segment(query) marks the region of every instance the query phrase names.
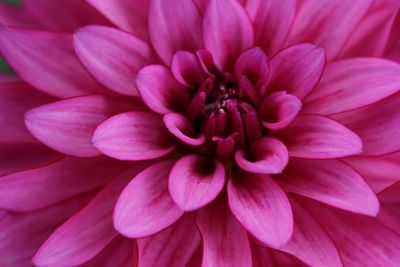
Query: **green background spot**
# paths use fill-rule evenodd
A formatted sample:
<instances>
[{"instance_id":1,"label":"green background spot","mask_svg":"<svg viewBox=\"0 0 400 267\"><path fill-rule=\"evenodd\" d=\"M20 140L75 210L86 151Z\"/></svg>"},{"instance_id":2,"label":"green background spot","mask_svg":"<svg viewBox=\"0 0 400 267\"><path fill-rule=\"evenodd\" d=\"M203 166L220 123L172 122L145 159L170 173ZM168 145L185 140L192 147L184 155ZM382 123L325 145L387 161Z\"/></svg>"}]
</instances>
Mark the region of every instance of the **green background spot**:
<instances>
[{"instance_id":1,"label":"green background spot","mask_svg":"<svg viewBox=\"0 0 400 267\"><path fill-rule=\"evenodd\" d=\"M17 5L21 4L21 0L0 0L0 3L4 3L8 4Z\"/></svg>"},{"instance_id":2,"label":"green background spot","mask_svg":"<svg viewBox=\"0 0 400 267\"><path fill-rule=\"evenodd\" d=\"M0 56L0 73L13 73L13 72L3 59Z\"/></svg>"}]
</instances>

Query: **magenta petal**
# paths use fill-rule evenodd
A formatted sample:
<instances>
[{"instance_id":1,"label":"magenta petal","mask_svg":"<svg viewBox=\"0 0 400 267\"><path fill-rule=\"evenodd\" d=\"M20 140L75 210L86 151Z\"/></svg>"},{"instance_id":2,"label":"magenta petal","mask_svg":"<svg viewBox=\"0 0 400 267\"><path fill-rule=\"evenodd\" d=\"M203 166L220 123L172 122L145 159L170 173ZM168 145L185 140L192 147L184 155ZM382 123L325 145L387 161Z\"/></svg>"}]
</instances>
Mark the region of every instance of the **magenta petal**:
<instances>
[{"instance_id":1,"label":"magenta petal","mask_svg":"<svg viewBox=\"0 0 400 267\"><path fill-rule=\"evenodd\" d=\"M97 95L84 96L63 100L35 108L25 113L25 124L29 131L40 141L53 149L65 154L80 157L92 157L100 154L93 146L91 141L93 132L100 123L113 114L129 109L130 105L125 102L115 101L106 97Z\"/></svg>"},{"instance_id":2,"label":"magenta petal","mask_svg":"<svg viewBox=\"0 0 400 267\"><path fill-rule=\"evenodd\" d=\"M203 22L203 36L206 49L210 51L218 68L222 71L227 71L232 69L235 62L243 50L250 48L253 44L253 31L251 23L244 9L238 1L234 0L211 0L204 15Z\"/></svg>"},{"instance_id":3,"label":"magenta petal","mask_svg":"<svg viewBox=\"0 0 400 267\"><path fill-rule=\"evenodd\" d=\"M315 114L329 115L354 109L368 105L383 99L400 90L400 65L394 62L388 60L375 58L353 58L334 62L327 65L321 81L315 90L305 99L304 106L304 112Z\"/></svg>"},{"instance_id":4,"label":"magenta petal","mask_svg":"<svg viewBox=\"0 0 400 267\"><path fill-rule=\"evenodd\" d=\"M275 248L283 246L291 238L293 231L293 217L289 201L284 191L276 184L272 178L266 175L260 175L241 172L228 182L228 191L229 205L232 212L245 228L260 241L267 245Z\"/></svg>"},{"instance_id":5,"label":"magenta petal","mask_svg":"<svg viewBox=\"0 0 400 267\"><path fill-rule=\"evenodd\" d=\"M22 79L37 88L52 95L63 98L80 95L98 92L104 90L84 69L76 58L72 45L72 36L69 34L35 31L1 26L0 29L0 51L9 63Z\"/></svg>"},{"instance_id":6,"label":"magenta petal","mask_svg":"<svg viewBox=\"0 0 400 267\"><path fill-rule=\"evenodd\" d=\"M380 222L388 227L395 232L400 235L400 222L399 218L400 212L400 183L398 182L379 193L379 199L381 203L381 210L377 218Z\"/></svg>"},{"instance_id":7,"label":"magenta petal","mask_svg":"<svg viewBox=\"0 0 400 267\"><path fill-rule=\"evenodd\" d=\"M256 46L260 46L268 55L272 56L283 47L283 43L288 35L291 26L296 12L296 0L282 0L276 1L254 0L247 0L246 6L246 10L253 24L255 38L254 42Z\"/></svg>"},{"instance_id":8,"label":"magenta petal","mask_svg":"<svg viewBox=\"0 0 400 267\"><path fill-rule=\"evenodd\" d=\"M149 40L147 27L148 19L148 4L149 0L117 0L119 1L111 0L86 0L106 17L116 25L123 30L130 32L139 37L145 40ZM132 11L134 11L134 15L132 15Z\"/></svg>"},{"instance_id":9,"label":"magenta petal","mask_svg":"<svg viewBox=\"0 0 400 267\"><path fill-rule=\"evenodd\" d=\"M400 92L394 95L378 102L359 109L338 114L333 117L334 118L353 131L362 139L363 145L363 155L382 155L399 151L400 149L400 141L399 143L400 129L399 125L400 119Z\"/></svg>"},{"instance_id":10,"label":"magenta petal","mask_svg":"<svg viewBox=\"0 0 400 267\"><path fill-rule=\"evenodd\" d=\"M178 222L166 229L149 237L138 239L138 244L139 258L138 267L147 267L151 266L164 267L173 267L192 266L190 265L186 265L194 253L200 242L200 235L194 221L191 216L183 216Z\"/></svg>"},{"instance_id":11,"label":"magenta petal","mask_svg":"<svg viewBox=\"0 0 400 267\"><path fill-rule=\"evenodd\" d=\"M114 212L114 226L120 233L128 237L135 238L145 237L156 233L166 228L175 222L181 217L183 213L174 202L171 198L168 191L168 176L172 167L175 162L172 160L157 163L149 167L137 175L126 187L121 194L117 202Z\"/></svg>"},{"instance_id":12,"label":"magenta petal","mask_svg":"<svg viewBox=\"0 0 400 267\"><path fill-rule=\"evenodd\" d=\"M33 144L37 142L27 130L25 126L23 117L25 112L34 107L46 104L55 100L54 98L40 92L21 81L8 81L0 80L0 130L0 143L5 144L17 144L15 143ZM13 76L7 76L3 78L10 78Z\"/></svg>"},{"instance_id":13,"label":"magenta petal","mask_svg":"<svg viewBox=\"0 0 400 267\"><path fill-rule=\"evenodd\" d=\"M202 35L201 34L202 29L200 12L195 4L190 0L172 0L168 1L160 0L150 0L149 17L149 32L153 46L164 63L169 66L173 56L177 51L182 50L193 52L203 47Z\"/></svg>"},{"instance_id":14,"label":"magenta petal","mask_svg":"<svg viewBox=\"0 0 400 267\"><path fill-rule=\"evenodd\" d=\"M172 60L171 67L172 72L176 79L181 83L186 86L196 88L200 87L206 77L199 60L195 54L187 51L178 51L174 56Z\"/></svg>"},{"instance_id":15,"label":"magenta petal","mask_svg":"<svg viewBox=\"0 0 400 267\"><path fill-rule=\"evenodd\" d=\"M363 179L358 173L346 164L337 160L313 160L297 159L293 158L284 172L276 178L286 192L293 192L322 202L333 206L339 208L353 212L371 216L376 216L379 211L379 202L376 196Z\"/></svg>"},{"instance_id":16,"label":"magenta petal","mask_svg":"<svg viewBox=\"0 0 400 267\"><path fill-rule=\"evenodd\" d=\"M204 206L214 200L222 190L225 182L225 168L219 161L211 161L204 157L192 154L183 157L176 162L169 176L169 190L172 198L175 202L182 210L187 211L195 210Z\"/></svg>"},{"instance_id":17,"label":"magenta petal","mask_svg":"<svg viewBox=\"0 0 400 267\"><path fill-rule=\"evenodd\" d=\"M282 142L277 139L273 138L266 137L256 140L250 147L247 151L241 150L237 151L235 155L235 159L238 166L242 169L248 172L254 173L267 174L273 174L280 173L286 166L288 162L288 151L286 147Z\"/></svg>"},{"instance_id":18,"label":"magenta petal","mask_svg":"<svg viewBox=\"0 0 400 267\"><path fill-rule=\"evenodd\" d=\"M170 133L172 134L183 142L189 145L196 146L202 145L205 141L205 135L203 134L198 135L195 132L192 122L182 115L178 113L169 113L164 116L163 120Z\"/></svg>"},{"instance_id":19,"label":"magenta petal","mask_svg":"<svg viewBox=\"0 0 400 267\"><path fill-rule=\"evenodd\" d=\"M203 241L203 253L202 266L221 266L225 267L232 266L252 266L252 258L248 236L246 231L229 211L224 198L220 198L198 212L197 219L197 224L201 233Z\"/></svg>"},{"instance_id":20,"label":"magenta petal","mask_svg":"<svg viewBox=\"0 0 400 267\"><path fill-rule=\"evenodd\" d=\"M363 18L374 1L372 0L353 0L331 1L327 2L318 0L308 0L303 2L298 11L292 27L290 35L288 39L288 44L295 44L305 42L312 42L325 48L327 52L328 61L333 59L340 53L342 48L360 22Z\"/></svg>"},{"instance_id":21,"label":"magenta petal","mask_svg":"<svg viewBox=\"0 0 400 267\"><path fill-rule=\"evenodd\" d=\"M284 251L296 257L309 266L315 266L334 267L343 266L342 262L334 243L326 232L310 214L308 211L291 199L291 203L295 222L293 235L289 242L279 250Z\"/></svg>"},{"instance_id":22,"label":"magenta petal","mask_svg":"<svg viewBox=\"0 0 400 267\"><path fill-rule=\"evenodd\" d=\"M171 142L170 135L164 125L161 117L155 114L146 112L129 112L116 115L107 120L99 125L93 135L92 143L95 147L104 154L117 159L124 160L143 160L157 158L161 157L171 152L174 148Z\"/></svg>"},{"instance_id":23,"label":"magenta petal","mask_svg":"<svg viewBox=\"0 0 400 267\"><path fill-rule=\"evenodd\" d=\"M102 84L118 93L129 95L138 95L134 80L134 76L138 71L143 66L156 61L155 56L150 46L146 43L133 35L111 28L100 26L88 26L79 29L74 35L73 43L76 53L83 64L94 77Z\"/></svg>"},{"instance_id":24,"label":"magenta petal","mask_svg":"<svg viewBox=\"0 0 400 267\"><path fill-rule=\"evenodd\" d=\"M329 208L325 206L307 202L306 207L330 235L337 247L343 262L343 266L366 266L370 267L381 266L400 266L400 255L397 250L400 246L400 237L384 225L381 224L377 219Z\"/></svg>"},{"instance_id":25,"label":"magenta petal","mask_svg":"<svg viewBox=\"0 0 400 267\"><path fill-rule=\"evenodd\" d=\"M323 48L310 44L298 44L300 45L293 46L281 51L274 57L270 60L270 76L268 82L267 90L271 91L286 91L291 94L294 95L300 99L303 99L308 93L312 91L319 81L323 72L325 65L325 53Z\"/></svg>"},{"instance_id":26,"label":"magenta petal","mask_svg":"<svg viewBox=\"0 0 400 267\"><path fill-rule=\"evenodd\" d=\"M267 57L263 50L259 48L250 48L252 49L245 50L239 57L235 64L235 76L238 81L242 76L246 76L252 83L254 85L259 88L264 85L268 78L269 72L269 66Z\"/></svg>"},{"instance_id":27,"label":"magenta petal","mask_svg":"<svg viewBox=\"0 0 400 267\"><path fill-rule=\"evenodd\" d=\"M261 104L259 113L262 125L268 129L276 130L284 128L290 124L300 111L302 107L302 103L300 99L293 95L289 94L285 92L280 91L271 94L266 98L264 100Z\"/></svg>"},{"instance_id":28,"label":"magenta petal","mask_svg":"<svg viewBox=\"0 0 400 267\"><path fill-rule=\"evenodd\" d=\"M121 172L127 163L120 163L105 157L99 157L91 159L85 159L69 157L65 157L47 165L32 169L10 174L0 178L0 207L8 210L21 211L29 211L44 208L57 203L61 201L98 188L104 185Z\"/></svg>"},{"instance_id":29,"label":"magenta petal","mask_svg":"<svg viewBox=\"0 0 400 267\"><path fill-rule=\"evenodd\" d=\"M125 172L114 179L106 186L90 201L88 205L56 229L40 248L33 259L34 263L39 266L77 266L87 261L95 256L115 238L118 234L113 226L112 216L115 203L120 193L130 179L142 169L138 167Z\"/></svg>"},{"instance_id":30,"label":"magenta petal","mask_svg":"<svg viewBox=\"0 0 400 267\"><path fill-rule=\"evenodd\" d=\"M363 144L360 138L353 132L341 124L333 120L326 117L315 115L306 115L298 117L286 128L279 132L279 135L288 148L290 157L318 159L338 158L361 153L362 151Z\"/></svg>"},{"instance_id":31,"label":"magenta petal","mask_svg":"<svg viewBox=\"0 0 400 267\"><path fill-rule=\"evenodd\" d=\"M146 105L154 111L161 114L166 114L175 111L182 111L187 107L189 100L189 94L188 89L176 80L169 69L161 65L149 65L140 70L136 77L136 86L139 93Z\"/></svg>"}]
</instances>

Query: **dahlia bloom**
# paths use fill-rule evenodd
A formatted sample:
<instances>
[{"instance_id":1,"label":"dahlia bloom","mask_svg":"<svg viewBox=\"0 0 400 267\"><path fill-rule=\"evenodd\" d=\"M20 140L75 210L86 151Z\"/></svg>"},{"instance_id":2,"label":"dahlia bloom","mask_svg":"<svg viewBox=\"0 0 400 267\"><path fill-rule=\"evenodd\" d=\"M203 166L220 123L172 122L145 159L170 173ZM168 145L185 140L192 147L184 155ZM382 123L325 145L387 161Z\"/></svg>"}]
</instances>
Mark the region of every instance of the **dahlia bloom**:
<instances>
[{"instance_id":1,"label":"dahlia bloom","mask_svg":"<svg viewBox=\"0 0 400 267\"><path fill-rule=\"evenodd\" d=\"M250 266L400 266L400 91L399 4L396 0L112 0L23 0L19 6L0 4L0 52L16 74L0 75L0 267L38 266L42 267L95 266L113 267Z\"/></svg>"}]
</instances>

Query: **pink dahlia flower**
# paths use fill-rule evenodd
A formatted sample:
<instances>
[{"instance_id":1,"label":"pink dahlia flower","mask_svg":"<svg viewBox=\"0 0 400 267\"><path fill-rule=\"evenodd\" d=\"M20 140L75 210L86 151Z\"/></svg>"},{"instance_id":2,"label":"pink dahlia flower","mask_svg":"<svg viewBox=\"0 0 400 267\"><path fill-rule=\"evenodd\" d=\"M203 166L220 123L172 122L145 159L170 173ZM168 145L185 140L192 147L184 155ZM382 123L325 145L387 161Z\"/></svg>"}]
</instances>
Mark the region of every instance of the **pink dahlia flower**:
<instances>
[{"instance_id":1,"label":"pink dahlia flower","mask_svg":"<svg viewBox=\"0 0 400 267\"><path fill-rule=\"evenodd\" d=\"M99 267L216 267L313 266L317 267L362 266L381 267L400 266L400 93L399 2L394 0L89 0L24 0L21 5L0 4L0 52L16 74L0 75L0 267L46 267L94 266Z\"/></svg>"}]
</instances>

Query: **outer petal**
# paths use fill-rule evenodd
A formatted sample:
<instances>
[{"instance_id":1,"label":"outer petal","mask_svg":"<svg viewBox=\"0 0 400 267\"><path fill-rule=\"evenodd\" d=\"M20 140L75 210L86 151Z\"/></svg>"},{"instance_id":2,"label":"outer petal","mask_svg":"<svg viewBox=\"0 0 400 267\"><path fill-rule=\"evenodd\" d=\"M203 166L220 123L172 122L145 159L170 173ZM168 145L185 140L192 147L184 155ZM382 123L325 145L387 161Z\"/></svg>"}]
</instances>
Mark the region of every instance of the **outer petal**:
<instances>
[{"instance_id":1,"label":"outer petal","mask_svg":"<svg viewBox=\"0 0 400 267\"><path fill-rule=\"evenodd\" d=\"M311 210L314 217L322 224L337 246L344 266L366 267L387 266L396 266L400 265L400 256L398 252L400 245L400 237L380 223L374 218L353 214L336 210L323 206L307 202L307 208Z\"/></svg>"},{"instance_id":2,"label":"outer petal","mask_svg":"<svg viewBox=\"0 0 400 267\"><path fill-rule=\"evenodd\" d=\"M334 158L338 158L361 153L362 151L362 143L360 138L353 132L339 123L329 118L315 115L298 116L289 126L282 130L279 134L281 138L289 149L289 155L293 157L321 159Z\"/></svg>"},{"instance_id":3,"label":"outer petal","mask_svg":"<svg viewBox=\"0 0 400 267\"><path fill-rule=\"evenodd\" d=\"M295 222L293 235L289 242L279 250L284 251L296 257L309 266L319 266L334 267L343 266L341 259L335 246L329 235L325 231L309 213L309 212L292 199L291 200L292 207Z\"/></svg>"},{"instance_id":4,"label":"outer petal","mask_svg":"<svg viewBox=\"0 0 400 267\"><path fill-rule=\"evenodd\" d=\"M379 192L390 186L400 180L400 152L395 153L382 156L362 156L350 157L343 160L354 168L366 181L369 185L375 192Z\"/></svg>"},{"instance_id":5,"label":"outer petal","mask_svg":"<svg viewBox=\"0 0 400 267\"><path fill-rule=\"evenodd\" d=\"M173 57L174 53L180 50L186 50L192 52L194 52L202 47L201 22L201 18L199 10L192 0L172 0L168 1L160 0L150 0L149 19L149 32L153 46L164 63L169 66Z\"/></svg>"},{"instance_id":6,"label":"outer petal","mask_svg":"<svg viewBox=\"0 0 400 267\"><path fill-rule=\"evenodd\" d=\"M71 32L79 27L90 24L94 24L109 25L109 22L84 1L80 0L70 0L65 2L61 5L55 1L51 0L24 0L22 5L7 5L7 3L2 2L0 8L0 23L5 25L16 26L41 30Z\"/></svg>"},{"instance_id":7,"label":"outer petal","mask_svg":"<svg viewBox=\"0 0 400 267\"><path fill-rule=\"evenodd\" d=\"M244 9L237 0L211 0L204 15L203 24L203 36L206 49L210 51L218 68L223 71L231 70L236 60L242 51L252 46L253 44L253 31L251 23Z\"/></svg>"},{"instance_id":8,"label":"outer petal","mask_svg":"<svg viewBox=\"0 0 400 267\"><path fill-rule=\"evenodd\" d=\"M134 36L116 29L100 26L88 26L79 29L74 35L73 44L79 58L84 65L93 76L102 84L118 93L129 95L137 95L134 77L140 68L147 64L155 62L155 56L150 46L140 39Z\"/></svg>"},{"instance_id":9,"label":"outer petal","mask_svg":"<svg viewBox=\"0 0 400 267\"><path fill-rule=\"evenodd\" d=\"M0 51L8 62L23 80L43 91L52 95L60 97L68 97L102 91L103 89L83 68L76 58L72 46L72 36L68 34L34 31L0 26Z\"/></svg>"},{"instance_id":10,"label":"outer petal","mask_svg":"<svg viewBox=\"0 0 400 267\"><path fill-rule=\"evenodd\" d=\"M397 140L400 135L400 127L398 127L400 122L400 93L399 93L376 103L353 111L337 114L334 118L356 133L362 139L363 145L363 155L381 155L395 152L400 150L400 142Z\"/></svg>"},{"instance_id":11,"label":"outer petal","mask_svg":"<svg viewBox=\"0 0 400 267\"><path fill-rule=\"evenodd\" d=\"M252 259L249 241L246 231L232 215L225 203L225 198L219 198L210 205L201 210L198 214L197 219L197 223L203 239L203 255L202 266L217 266L221 267L240 266L252 266Z\"/></svg>"},{"instance_id":12,"label":"outer petal","mask_svg":"<svg viewBox=\"0 0 400 267\"><path fill-rule=\"evenodd\" d=\"M286 192L293 192L325 203L342 209L371 216L376 216L379 211L379 201L373 192L359 174L346 164L337 160L311 160L297 159L293 158L283 174L279 175L277 180L282 186Z\"/></svg>"},{"instance_id":13,"label":"outer petal","mask_svg":"<svg viewBox=\"0 0 400 267\"><path fill-rule=\"evenodd\" d=\"M97 254L113 240L118 234L113 226L112 215L115 203L120 193L129 180L139 172L142 168L138 167L131 169L116 177L93 198L88 205L60 226L46 241L40 248L33 259L33 263L40 267L53 266L65 267L70 266L76 266L86 262Z\"/></svg>"},{"instance_id":14,"label":"outer petal","mask_svg":"<svg viewBox=\"0 0 400 267\"><path fill-rule=\"evenodd\" d=\"M216 161L212 162L203 157L194 154L192 155L185 156L176 162L169 175L169 190L172 198L175 202L182 210L187 211L195 210L209 203L214 200L223 188L225 181L225 168L220 162Z\"/></svg>"},{"instance_id":15,"label":"outer petal","mask_svg":"<svg viewBox=\"0 0 400 267\"><path fill-rule=\"evenodd\" d=\"M147 112L127 112L112 117L98 126L93 136L93 145L104 154L117 159L124 160L144 160L158 158L167 154L174 149L170 136L161 119L158 115Z\"/></svg>"},{"instance_id":16,"label":"outer petal","mask_svg":"<svg viewBox=\"0 0 400 267\"><path fill-rule=\"evenodd\" d=\"M189 89L177 82L169 69L160 65L151 65L145 67L140 70L136 77L136 87L143 100L149 108L158 113L165 114L175 111L184 111L188 105L189 99Z\"/></svg>"},{"instance_id":17,"label":"outer petal","mask_svg":"<svg viewBox=\"0 0 400 267\"><path fill-rule=\"evenodd\" d=\"M136 266L135 258L137 257L135 240L130 239L120 236L118 236L111 242L97 255L93 259L82 265L82 267L116 267L114 266L123 267L129 267Z\"/></svg>"},{"instance_id":18,"label":"outer petal","mask_svg":"<svg viewBox=\"0 0 400 267\"><path fill-rule=\"evenodd\" d=\"M111 0L86 0L105 16L116 25L123 30L130 32L145 40L148 40L148 31L147 27L148 19L148 4L149 0L117 0L119 1Z\"/></svg>"},{"instance_id":19,"label":"outer petal","mask_svg":"<svg viewBox=\"0 0 400 267\"><path fill-rule=\"evenodd\" d=\"M305 0L298 11L287 43L290 44L295 44L303 42L311 42L324 47L327 51L327 56L328 60L334 59L340 52L345 43L364 16L373 2L373 0L354 0L332 1L309 0Z\"/></svg>"},{"instance_id":20,"label":"outer petal","mask_svg":"<svg viewBox=\"0 0 400 267\"><path fill-rule=\"evenodd\" d=\"M39 106L54 101L55 99L47 95L37 91L21 81L12 81L8 82L4 81L0 81L0 128L2 129L0 132L0 143L38 143L27 130L24 124L23 115L26 111L36 106Z\"/></svg>"},{"instance_id":21,"label":"outer petal","mask_svg":"<svg viewBox=\"0 0 400 267\"><path fill-rule=\"evenodd\" d=\"M241 150L237 151L235 155L235 159L238 166L242 169L251 173L270 174L280 173L286 167L289 158L287 149L283 143L277 139L273 138L265 137L266 138L261 138L254 142L247 151Z\"/></svg>"},{"instance_id":22,"label":"outer petal","mask_svg":"<svg viewBox=\"0 0 400 267\"><path fill-rule=\"evenodd\" d=\"M168 191L168 175L174 163L173 159L157 163L149 167L137 175L122 192L117 202L114 212L114 225L117 230L124 235L133 238L145 237L156 233L166 228L175 222L181 217L183 213L175 204L171 198Z\"/></svg>"},{"instance_id":23,"label":"outer petal","mask_svg":"<svg viewBox=\"0 0 400 267\"><path fill-rule=\"evenodd\" d=\"M321 81L317 87L305 100L303 112L317 114L329 115L354 109L374 103L395 93L400 90L400 65L391 61L377 58L357 58L338 61L328 64Z\"/></svg>"},{"instance_id":24,"label":"outer petal","mask_svg":"<svg viewBox=\"0 0 400 267\"><path fill-rule=\"evenodd\" d=\"M290 238L293 232L293 217L290 204L285 193L268 175L259 175L246 173L242 172L228 182L228 191L229 205L232 212L245 228L258 239L269 246L276 248L285 244Z\"/></svg>"},{"instance_id":25,"label":"outer petal","mask_svg":"<svg viewBox=\"0 0 400 267\"><path fill-rule=\"evenodd\" d=\"M150 266L165 267L174 267L189 266L187 264L200 242L200 235L194 221L191 216L185 216L173 225L157 234L144 238L138 240L139 262L137 267L146 267Z\"/></svg>"},{"instance_id":26,"label":"outer petal","mask_svg":"<svg viewBox=\"0 0 400 267\"><path fill-rule=\"evenodd\" d=\"M395 232L400 235L400 203L399 199L400 191L400 183L398 182L379 193L379 198L381 202L382 207L381 211L378 216L378 220L385 225Z\"/></svg>"},{"instance_id":27,"label":"outer petal","mask_svg":"<svg viewBox=\"0 0 400 267\"><path fill-rule=\"evenodd\" d=\"M10 144L8 145L0 144L0 176L17 172L33 168L44 165L60 157L60 154L40 144Z\"/></svg>"},{"instance_id":28,"label":"outer petal","mask_svg":"<svg viewBox=\"0 0 400 267\"><path fill-rule=\"evenodd\" d=\"M66 157L45 166L34 169L11 174L0 178L0 207L8 210L21 211L29 211L44 208L57 203L61 201L86 192L91 191L104 185L121 172L127 164L118 162L102 157L91 159L83 159Z\"/></svg>"},{"instance_id":29,"label":"outer petal","mask_svg":"<svg viewBox=\"0 0 400 267\"><path fill-rule=\"evenodd\" d=\"M261 47L269 56L273 55L282 48L284 42L288 34L294 18L296 10L296 0L265 1L263 0L247 0L246 6L246 10L253 24L255 39L255 45Z\"/></svg>"},{"instance_id":30,"label":"outer petal","mask_svg":"<svg viewBox=\"0 0 400 267\"><path fill-rule=\"evenodd\" d=\"M394 22L400 6L398 0L378 0L373 3L368 12L361 22L354 31L347 42L340 55L342 57L371 56L382 57L388 44L391 31L395 27Z\"/></svg>"},{"instance_id":31,"label":"outer petal","mask_svg":"<svg viewBox=\"0 0 400 267\"><path fill-rule=\"evenodd\" d=\"M77 198L73 198L53 206L33 212L25 213L18 213L8 212L0 219L0 252L2 256L0 259L0 265L6 267L32 267L31 259L38 248L55 229L59 225L85 205L92 194L88 195L83 195Z\"/></svg>"},{"instance_id":32,"label":"outer petal","mask_svg":"<svg viewBox=\"0 0 400 267\"><path fill-rule=\"evenodd\" d=\"M93 132L98 125L110 116L125 110L129 109L131 105L127 102L114 101L103 96L96 95L92 95L63 100L35 108L25 113L25 124L29 131L40 141L50 147L64 154L82 157L92 157L100 154L93 146L91 142Z\"/></svg>"},{"instance_id":33,"label":"outer petal","mask_svg":"<svg viewBox=\"0 0 400 267\"><path fill-rule=\"evenodd\" d=\"M273 58L270 62L270 76L266 90L271 91L285 91L302 99L316 86L320 79L325 66L325 53L323 49L311 44L302 44L290 47L282 51Z\"/></svg>"}]
</instances>

